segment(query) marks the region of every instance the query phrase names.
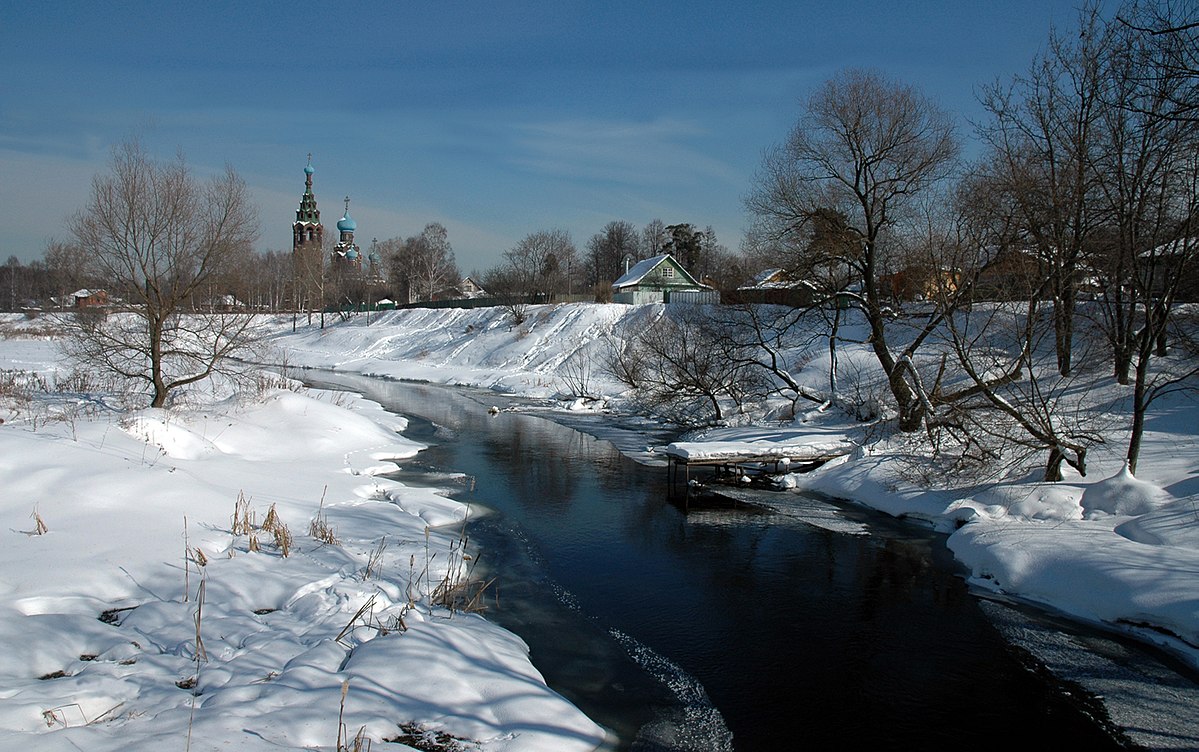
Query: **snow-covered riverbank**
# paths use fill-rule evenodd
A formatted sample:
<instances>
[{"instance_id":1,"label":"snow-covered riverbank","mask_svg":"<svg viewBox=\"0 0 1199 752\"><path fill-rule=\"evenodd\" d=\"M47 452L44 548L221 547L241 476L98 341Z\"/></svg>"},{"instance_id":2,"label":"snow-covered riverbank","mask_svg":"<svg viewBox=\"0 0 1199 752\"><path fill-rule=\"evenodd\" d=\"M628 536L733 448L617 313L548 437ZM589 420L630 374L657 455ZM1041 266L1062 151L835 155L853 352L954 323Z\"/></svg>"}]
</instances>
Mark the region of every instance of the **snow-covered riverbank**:
<instances>
[{"instance_id":1,"label":"snow-covered riverbank","mask_svg":"<svg viewBox=\"0 0 1199 752\"><path fill-rule=\"evenodd\" d=\"M0 747L122 749L161 740L207 750L236 738L241 748L335 747L341 719L351 737L361 728L376 741L424 728L475 741L485 750L590 750L603 742L604 732L543 683L520 640L476 616L429 607L430 593L462 558L452 526L468 510L440 496L377 476L420 448L396 434L402 422L367 401L339 394L295 391L271 383L252 401L204 401L167 412L111 410L90 393L43 394L39 385L7 387L0 429L0 510L10 542L0 549L0 626L9 649L0 664L6 701L0 708ZM923 479L898 459L904 449L873 427L829 411L811 410L792 421L725 426L688 437L709 444L750 442L774 456L778 447L807 443L857 447L813 473L788 476L792 484L930 524L950 533L949 545L978 586L1150 639L1199 665L1199 484L1199 431L1190 402L1155 404L1137 479L1122 474L1120 436L1092 452L1090 476L1043 484L1032 467L1017 465L1000 481L950 489ZM520 327L498 309L402 311L315 326L281 317L267 322L275 361L287 368L315 368L477 387L540 401L550 410L596 415L629 407L599 365L609 348L653 319L658 307L565 305L537 307ZM51 340L0 338L0 369L50 374L59 368ZM271 505L294 538L288 557L263 525ZM249 533L231 522L240 495L256 517ZM326 520L338 542L332 545L308 534L313 520ZM580 386L600 400L579 399Z\"/></svg>"},{"instance_id":2,"label":"snow-covered riverbank","mask_svg":"<svg viewBox=\"0 0 1199 752\"><path fill-rule=\"evenodd\" d=\"M1156 403L1146 433L1138 479L1125 475L1122 462L1126 427L1117 421L1107 443L1092 449L1087 478L1070 471L1061 483L1043 483L1036 465L1013 464L1003 479L950 490L919 476L900 460L908 448L879 436L875 428L830 411L810 411L789 422L714 428L689 437L702 442L756 442L767 455L776 444L853 442L860 448L812 473L789 476L792 485L871 506L892 515L913 518L951 533L949 547L971 571L974 585L1059 610L1080 619L1126 631L1165 647L1197 666L1199 660L1199 534L1199 425L1193 420L1194 402L1183 394ZM379 376L475 386L536 398L558 398L561 409L621 409L621 387L605 377L598 363L614 342L646 325L658 308L576 304L533 307L528 322L515 328L500 309L397 311L374 319L368 326L364 318L290 332L290 321L277 320L275 342L293 366L337 369ZM591 391L613 399L586 405L570 395L579 377L579 362L590 364L584 373ZM818 361L806 371L817 389L824 369ZM840 358L853 360L855 353L847 347Z\"/></svg>"},{"instance_id":3,"label":"snow-covered riverbank","mask_svg":"<svg viewBox=\"0 0 1199 752\"><path fill-rule=\"evenodd\" d=\"M0 548L0 631L5 649L0 661L0 749L120 750L164 745L176 749L333 749L362 732L376 743L424 735L454 749L453 738L480 750L592 750L604 741L605 732L545 685L521 639L473 614L436 605L447 583L460 582L471 565L454 526L469 510L427 489L410 488L379 476L422 448L396 433L405 423L363 399L266 382L252 401L222 401L167 411L109 409L89 393L47 393L42 386L9 378L0 412L0 515L7 540ZM54 378L58 357L53 342L43 339L0 339L0 367Z\"/></svg>"}]
</instances>

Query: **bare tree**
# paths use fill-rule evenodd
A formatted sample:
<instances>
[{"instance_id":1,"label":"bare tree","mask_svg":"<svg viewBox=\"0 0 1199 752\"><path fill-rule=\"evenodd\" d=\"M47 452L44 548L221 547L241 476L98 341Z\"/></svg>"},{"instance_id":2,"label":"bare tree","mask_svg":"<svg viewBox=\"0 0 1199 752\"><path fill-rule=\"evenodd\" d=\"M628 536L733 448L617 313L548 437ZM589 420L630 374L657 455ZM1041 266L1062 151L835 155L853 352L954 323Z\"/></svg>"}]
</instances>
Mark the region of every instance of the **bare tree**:
<instances>
[{"instance_id":1,"label":"bare tree","mask_svg":"<svg viewBox=\"0 0 1199 752\"><path fill-rule=\"evenodd\" d=\"M662 253L665 246L669 241L670 237L662 220L655 218L645 225L642 231L641 253L643 258L648 258ZM634 261L639 260L634 257Z\"/></svg>"},{"instance_id":2,"label":"bare tree","mask_svg":"<svg viewBox=\"0 0 1199 752\"><path fill-rule=\"evenodd\" d=\"M558 292L564 292L568 266L577 265L577 252L568 232L560 228L531 233L521 240L511 249L504 252L504 266L512 273L523 293L533 296L543 302L550 302Z\"/></svg>"},{"instance_id":3,"label":"bare tree","mask_svg":"<svg viewBox=\"0 0 1199 752\"><path fill-rule=\"evenodd\" d=\"M836 76L813 93L800 120L786 142L768 152L746 205L756 217L756 236L781 247L807 248L816 221L823 216L837 216L840 233L852 236L855 242L831 247L832 255L809 258L807 267L794 270L808 276L818 268L850 276L854 281L838 294L861 309L870 330L869 343L885 375L899 413L899 428L908 432L921 426L926 410L913 358L944 312L937 311L901 346L891 343L891 307L879 282L888 258L899 251L900 224L916 199L936 188L955 162L959 147L949 116L929 99L911 87L883 79L877 74L854 70Z\"/></svg>"},{"instance_id":4,"label":"bare tree","mask_svg":"<svg viewBox=\"0 0 1199 752\"><path fill-rule=\"evenodd\" d=\"M75 243L52 240L46 246L43 256L49 278L49 284L53 294L58 298L59 308L70 306L70 293L82 287L96 286L97 280L88 277L88 269L79 246Z\"/></svg>"},{"instance_id":5,"label":"bare tree","mask_svg":"<svg viewBox=\"0 0 1199 752\"><path fill-rule=\"evenodd\" d=\"M744 344L729 336L723 322L703 306L669 306L660 317L628 338L623 347L614 350L604 365L606 371L632 389L638 400L652 412L685 425L724 420L726 402L740 408L747 398L761 394L765 387L762 370L752 352L752 346Z\"/></svg>"},{"instance_id":6,"label":"bare tree","mask_svg":"<svg viewBox=\"0 0 1199 752\"><path fill-rule=\"evenodd\" d=\"M604 226L603 230L590 238L587 244L586 260L588 269L587 283L595 289L597 296L602 298L605 291L610 300L612 283L625 273L625 258L638 259L640 239L638 232L632 223L621 221L613 221Z\"/></svg>"},{"instance_id":7,"label":"bare tree","mask_svg":"<svg viewBox=\"0 0 1199 752\"><path fill-rule=\"evenodd\" d=\"M1101 251L1094 267L1101 284L1097 307L1113 357L1114 373L1119 383L1132 386L1130 438L1126 458L1130 471L1135 472L1148 409L1156 397L1187 385L1197 369L1192 357L1169 357L1168 336L1174 332L1188 345L1187 318L1177 318L1174 304L1186 295L1199 255L1194 222L1199 213L1199 142L1194 133L1197 80L1194 49L1196 6L1192 3L1167 3L1156 6L1133 3L1118 10L1117 19L1103 26L1103 44L1095 64L1099 86L1095 131L1097 144L1090 165L1096 190L1092 203L1104 220Z\"/></svg>"},{"instance_id":8,"label":"bare tree","mask_svg":"<svg viewBox=\"0 0 1199 752\"><path fill-rule=\"evenodd\" d=\"M298 312L305 312L311 325L313 311L321 311L323 327L323 312L325 305L325 260L332 243L330 237L322 234L312 236L320 238L319 246L315 247L311 245L292 255L293 271L292 293L295 297L294 310Z\"/></svg>"},{"instance_id":9,"label":"bare tree","mask_svg":"<svg viewBox=\"0 0 1199 752\"><path fill-rule=\"evenodd\" d=\"M253 261L245 301L255 310L264 310L274 312L282 312L291 298L292 271L291 253L287 251L269 250Z\"/></svg>"},{"instance_id":10,"label":"bare tree","mask_svg":"<svg viewBox=\"0 0 1199 752\"><path fill-rule=\"evenodd\" d=\"M68 353L87 366L146 384L151 394L151 406L163 407L171 391L211 376L252 341L252 317L239 314L187 314L194 293L250 256L258 225L257 216L243 182L231 168L204 184L194 178L181 156L171 163L157 163L134 141L115 147L110 172L94 177L89 202L68 221L83 261L97 278L104 280L129 303L127 313L109 316L65 316Z\"/></svg>"},{"instance_id":11,"label":"bare tree","mask_svg":"<svg viewBox=\"0 0 1199 752\"><path fill-rule=\"evenodd\" d=\"M413 278L413 266L410 259L408 243L401 237L393 237L380 242L378 246L378 250L387 268L387 275L392 295L398 303L405 305L416 301L416 283Z\"/></svg>"},{"instance_id":12,"label":"bare tree","mask_svg":"<svg viewBox=\"0 0 1199 752\"><path fill-rule=\"evenodd\" d=\"M534 295L529 292L527 281L517 270L506 264L502 264L485 272L482 277L481 283L491 298L512 317L513 324L518 326L526 320L528 307L534 299Z\"/></svg>"},{"instance_id":13,"label":"bare tree","mask_svg":"<svg viewBox=\"0 0 1199 752\"><path fill-rule=\"evenodd\" d=\"M405 244L408 250L411 278L415 281L421 300L433 300L441 290L457 285L460 281L460 276L445 227L439 223L428 223L418 237L410 240Z\"/></svg>"},{"instance_id":14,"label":"bare tree","mask_svg":"<svg viewBox=\"0 0 1199 752\"><path fill-rule=\"evenodd\" d=\"M1141 71L1135 82L1149 89L1168 91L1166 101L1154 109L1155 116L1192 124L1199 122L1199 4L1192 0L1166 0L1162 2L1134 3L1121 8L1116 17L1118 23L1137 35L1139 44L1153 48L1149 66ZM1174 85L1162 85L1168 81L1174 81Z\"/></svg>"},{"instance_id":15,"label":"bare tree","mask_svg":"<svg viewBox=\"0 0 1199 752\"><path fill-rule=\"evenodd\" d=\"M785 395L792 402L791 413L795 415L795 407L800 399L823 405L835 398L835 375L829 374L829 394L819 394L799 382L798 376L817 341L823 338L822 330L826 322L822 317L823 309L759 304L733 304L705 309L708 330L729 340L718 348L732 361L748 370L761 370L758 383L773 393ZM804 360L796 361L796 352ZM835 369L835 355L831 367Z\"/></svg>"},{"instance_id":16,"label":"bare tree","mask_svg":"<svg viewBox=\"0 0 1199 752\"><path fill-rule=\"evenodd\" d=\"M934 390L932 400L940 409L935 420L929 422L929 433L938 449L949 435L962 458L971 458L979 467L993 466L1001 458L1010 463L1013 454L1045 452L1043 481L1061 481L1063 461L1086 476L1088 449L1104 442L1102 429L1095 425L1097 413L1089 403L1094 376L1078 366L1065 376L1057 370L1052 316L1042 315L1040 302L1035 299L1023 302L996 303L958 310L946 318L946 328L956 371Z\"/></svg>"},{"instance_id":17,"label":"bare tree","mask_svg":"<svg viewBox=\"0 0 1199 752\"><path fill-rule=\"evenodd\" d=\"M1103 61L1103 100L1097 129L1102 147L1097 149L1093 167L1098 188L1096 200L1105 217L1103 252L1095 267L1102 281L1100 305L1104 326L1113 354L1115 376L1121 384L1129 384L1145 325L1164 335L1164 323L1153 324L1155 315L1168 315L1179 279L1192 255L1184 242L1173 245L1169 254L1156 250L1179 237L1180 228L1194 211L1193 170L1195 139L1188 124L1170 115L1181 95L1182 79L1153 75L1155 48L1145 37L1118 23L1110 26L1112 40Z\"/></svg>"},{"instance_id":18,"label":"bare tree","mask_svg":"<svg viewBox=\"0 0 1199 752\"><path fill-rule=\"evenodd\" d=\"M1086 253L1102 220L1095 201L1095 178L1091 168L1098 145L1096 134L1101 88L1101 63L1108 41L1095 5L1081 11L1079 33L1052 33L1046 51L1036 58L1025 75L1016 78L1012 84L987 87L982 100L993 120L981 132L993 151L993 166L1020 214L1021 236L1039 261L1044 282L1032 295L1052 299L1058 369L1065 376L1071 369L1078 288Z\"/></svg>"}]
</instances>

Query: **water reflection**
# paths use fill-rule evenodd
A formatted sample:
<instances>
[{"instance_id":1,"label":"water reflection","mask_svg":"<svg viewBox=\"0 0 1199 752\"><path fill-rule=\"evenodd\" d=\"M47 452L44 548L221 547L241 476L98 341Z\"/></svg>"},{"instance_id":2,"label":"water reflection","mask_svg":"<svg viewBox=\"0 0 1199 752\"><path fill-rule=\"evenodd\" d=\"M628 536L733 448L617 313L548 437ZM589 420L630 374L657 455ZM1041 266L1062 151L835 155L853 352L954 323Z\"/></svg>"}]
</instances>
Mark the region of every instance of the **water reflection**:
<instances>
[{"instance_id":1,"label":"water reflection","mask_svg":"<svg viewBox=\"0 0 1199 752\"><path fill-rule=\"evenodd\" d=\"M621 749L709 749L727 726L737 750L870 746L889 749L933 749L947 746L1114 749L1109 739L1017 663L968 593L936 537L809 500L812 525L802 504L783 511L703 510L686 514L665 502L665 470L641 467L626 460L607 443L523 414L488 415L484 405L438 388L351 379L345 382L402 414L419 416L456 432L453 439L421 454L416 463L471 475L477 481L461 497L498 511L471 528L499 579L500 608L488 615L529 642L535 663L550 683L598 721L618 732Z\"/></svg>"}]
</instances>

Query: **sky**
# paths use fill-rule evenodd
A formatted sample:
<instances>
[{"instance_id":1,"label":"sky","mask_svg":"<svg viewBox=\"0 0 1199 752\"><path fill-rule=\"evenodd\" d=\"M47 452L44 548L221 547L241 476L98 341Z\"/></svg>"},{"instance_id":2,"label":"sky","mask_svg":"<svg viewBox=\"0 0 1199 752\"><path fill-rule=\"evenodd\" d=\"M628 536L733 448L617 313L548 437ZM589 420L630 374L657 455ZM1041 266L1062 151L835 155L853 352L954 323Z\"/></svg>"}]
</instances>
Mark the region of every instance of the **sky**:
<instances>
[{"instance_id":1,"label":"sky","mask_svg":"<svg viewBox=\"0 0 1199 752\"><path fill-rule=\"evenodd\" d=\"M1051 25L1070 29L1077 15L1075 0L991 0L692 2L544 2L336 3L0 2L0 258L40 259L48 240L68 238L65 219L87 201L92 176L107 169L113 146L136 136L155 156L168 160L180 152L198 175L217 173L230 164L245 180L259 209L259 250L288 250L309 152L322 219L331 230L349 197L359 243L416 235L430 221L444 224L463 273L489 269L525 235L544 229L567 229L579 249L609 221L684 223L713 228L721 244L738 249L747 222L743 202L766 149L787 137L812 89L847 67L869 68L921 89L954 115L967 146L983 113L976 99L980 87L1022 72L1047 40Z\"/></svg>"}]
</instances>

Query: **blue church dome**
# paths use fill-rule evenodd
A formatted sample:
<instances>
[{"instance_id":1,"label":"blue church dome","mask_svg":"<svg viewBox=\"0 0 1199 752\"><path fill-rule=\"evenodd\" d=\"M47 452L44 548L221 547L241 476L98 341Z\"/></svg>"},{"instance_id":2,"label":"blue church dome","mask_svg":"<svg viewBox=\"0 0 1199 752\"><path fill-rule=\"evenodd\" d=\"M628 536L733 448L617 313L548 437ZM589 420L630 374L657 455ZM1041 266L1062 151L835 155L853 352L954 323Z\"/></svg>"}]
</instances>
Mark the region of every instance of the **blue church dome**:
<instances>
[{"instance_id":1,"label":"blue church dome","mask_svg":"<svg viewBox=\"0 0 1199 752\"><path fill-rule=\"evenodd\" d=\"M312 175L315 171L310 163L304 167L304 171L306 175Z\"/></svg>"},{"instance_id":2,"label":"blue church dome","mask_svg":"<svg viewBox=\"0 0 1199 752\"><path fill-rule=\"evenodd\" d=\"M346 258L350 260L354 260L358 258L359 254L355 248L351 247L345 254Z\"/></svg>"},{"instance_id":3,"label":"blue church dome","mask_svg":"<svg viewBox=\"0 0 1199 752\"><path fill-rule=\"evenodd\" d=\"M357 228L357 223L348 215L348 210L337 223L337 229L342 232L354 232Z\"/></svg>"}]
</instances>

